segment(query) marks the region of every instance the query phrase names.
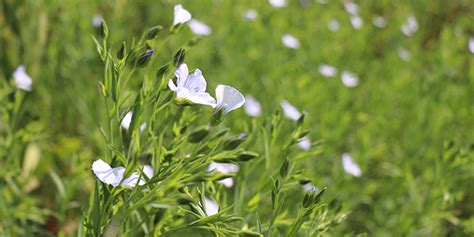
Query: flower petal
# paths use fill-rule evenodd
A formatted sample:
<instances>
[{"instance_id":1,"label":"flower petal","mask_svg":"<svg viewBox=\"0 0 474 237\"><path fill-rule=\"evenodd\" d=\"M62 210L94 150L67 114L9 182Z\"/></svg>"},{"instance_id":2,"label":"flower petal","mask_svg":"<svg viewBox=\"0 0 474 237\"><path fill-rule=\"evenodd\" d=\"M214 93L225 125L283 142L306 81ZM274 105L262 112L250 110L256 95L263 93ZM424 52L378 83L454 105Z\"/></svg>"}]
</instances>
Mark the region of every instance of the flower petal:
<instances>
[{"instance_id":1,"label":"flower petal","mask_svg":"<svg viewBox=\"0 0 474 237\"><path fill-rule=\"evenodd\" d=\"M193 19L188 22L188 25L193 33L197 35L206 36L211 34L212 33L212 29L206 24L202 22L195 19Z\"/></svg>"},{"instance_id":2,"label":"flower petal","mask_svg":"<svg viewBox=\"0 0 474 237\"><path fill-rule=\"evenodd\" d=\"M250 116L255 117L257 117L261 115L261 106L259 102L252 96L246 96L245 99L244 109L246 113Z\"/></svg>"},{"instance_id":3,"label":"flower petal","mask_svg":"<svg viewBox=\"0 0 474 237\"><path fill-rule=\"evenodd\" d=\"M26 69L24 65L19 65L13 74L15 84L18 89L26 90L27 91L31 91L32 89L32 80L30 76L26 73Z\"/></svg>"},{"instance_id":4,"label":"flower petal","mask_svg":"<svg viewBox=\"0 0 474 237\"><path fill-rule=\"evenodd\" d=\"M223 113L226 114L233 110L239 108L245 103L245 99L243 95L236 89L230 86L224 85L218 85L216 89L217 108L221 108L223 109Z\"/></svg>"},{"instance_id":5,"label":"flower petal","mask_svg":"<svg viewBox=\"0 0 474 237\"><path fill-rule=\"evenodd\" d=\"M342 157L342 161L344 170L348 173L351 174L356 177L360 177L362 173L361 170L357 164L357 163L354 162L351 157L348 153L344 153Z\"/></svg>"},{"instance_id":6,"label":"flower petal","mask_svg":"<svg viewBox=\"0 0 474 237\"><path fill-rule=\"evenodd\" d=\"M174 18L173 25L182 24L183 24L189 21L192 17L190 13L190 12L183 8L181 4L177 4L179 5L175 5L174 10Z\"/></svg>"},{"instance_id":7,"label":"flower petal","mask_svg":"<svg viewBox=\"0 0 474 237\"><path fill-rule=\"evenodd\" d=\"M121 167L111 168L111 166L102 160L100 159L95 161L92 165L92 170L98 179L104 183L109 184L113 186L117 186L123 178L123 175L125 171L125 167Z\"/></svg>"},{"instance_id":8,"label":"flower petal","mask_svg":"<svg viewBox=\"0 0 474 237\"><path fill-rule=\"evenodd\" d=\"M207 83L204 77L203 78L202 72L198 69L196 69L192 75L190 75L184 84L183 87L187 88L190 92L190 93L195 94L199 93L204 92L206 91Z\"/></svg>"},{"instance_id":9,"label":"flower petal","mask_svg":"<svg viewBox=\"0 0 474 237\"><path fill-rule=\"evenodd\" d=\"M298 120L301 116L302 114L298 111L299 110L288 102L289 101L284 100L281 102L281 106L283 110L284 115L288 118L292 120Z\"/></svg>"},{"instance_id":10,"label":"flower petal","mask_svg":"<svg viewBox=\"0 0 474 237\"><path fill-rule=\"evenodd\" d=\"M186 64L184 63L182 63L174 72L175 75L177 79L177 87L184 87L185 84L188 78L189 74L188 68Z\"/></svg>"}]
</instances>

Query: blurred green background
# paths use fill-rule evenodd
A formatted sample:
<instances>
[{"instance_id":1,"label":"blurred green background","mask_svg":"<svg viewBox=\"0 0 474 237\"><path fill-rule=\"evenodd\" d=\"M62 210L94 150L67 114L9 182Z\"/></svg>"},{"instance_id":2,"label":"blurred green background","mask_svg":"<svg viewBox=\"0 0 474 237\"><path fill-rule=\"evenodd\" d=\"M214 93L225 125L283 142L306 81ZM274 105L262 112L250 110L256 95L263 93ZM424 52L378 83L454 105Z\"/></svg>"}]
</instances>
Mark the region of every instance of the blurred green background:
<instances>
[{"instance_id":1,"label":"blurred green background","mask_svg":"<svg viewBox=\"0 0 474 237\"><path fill-rule=\"evenodd\" d=\"M22 184L22 199L15 199L4 193L0 217L34 215L33 205L53 209L64 231L75 229L93 184L89 169L91 161L103 152L105 146L97 128L99 121L105 120L98 84L103 75L101 63L91 36L97 36L100 30L92 24L93 16L101 15L109 25L111 41L117 49L122 40L129 42L148 28L156 25L171 26L173 18L173 5L180 3L196 18L212 27L212 35L201 38L187 53L186 61L190 68L200 68L212 89L218 84L231 84L247 95L252 95L261 102L264 114L269 115L279 108L281 100L285 99L300 109L307 110L312 139L324 141L322 154L308 162L306 171L317 186L329 186L328 195L340 198L346 210L351 212L347 220L334 231L333 235L367 233L373 236L413 236L474 235L474 157L472 151L474 140L474 54L468 50L468 38L474 36L474 2L469 0L401 1L378 0L356 1L363 24L362 29L354 29L342 1L291 0L286 8L274 8L265 0L232 1L228 0L177 1L111 0L101 1L83 0L0 0L0 88L11 82L13 70L22 63L33 80L33 91L25 94L24 112L18 125L26 134L8 155L17 163L30 152L40 156L40 163L34 174L38 183ZM156 54L153 64L157 66L167 61L176 50L194 36L187 26L167 42L156 42L161 48ZM362 176L357 178L345 173L341 163L341 154L348 151L362 169ZM227 120L235 128L245 128L250 118L240 109ZM416 16L419 29L409 37L400 31L408 16ZM345 87L340 78L341 71L350 71L359 77L359 85L353 88ZM300 40L301 48L293 49L283 46L281 38L287 32ZM338 68L337 77L326 78L317 71L320 64L328 64ZM0 185L7 185L11 172L2 169ZM381 15L386 22L385 28L378 28L371 21ZM255 20L245 20L244 13L253 8L258 14ZM340 27L336 32L329 30L328 23L337 20ZM57 179L62 179L63 192L53 191L58 184ZM404 50L410 54L409 60L403 60L399 54ZM18 209L8 209L10 202L20 204ZM2 228L8 228L8 218L0 221Z\"/></svg>"}]
</instances>

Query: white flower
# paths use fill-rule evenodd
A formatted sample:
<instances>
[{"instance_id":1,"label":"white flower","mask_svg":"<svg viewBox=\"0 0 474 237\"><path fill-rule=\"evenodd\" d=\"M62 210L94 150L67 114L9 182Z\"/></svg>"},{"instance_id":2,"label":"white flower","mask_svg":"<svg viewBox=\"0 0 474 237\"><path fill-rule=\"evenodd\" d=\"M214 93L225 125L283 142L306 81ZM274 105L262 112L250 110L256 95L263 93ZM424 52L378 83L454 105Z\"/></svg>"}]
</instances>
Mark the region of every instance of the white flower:
<instances>
[{"instance_id":1,"label":"white flower","mask_svg":"<svg viewBox=\"0 0 474 237\"><path fill-rule=\"evenodd\" d=\"M401 48L399 49L398 50L398 54L400 58L404 61L408 62L410 60L411 56L410 52L406 49L405 48Z\"/></svg>"},{"instance_id":2,"label":"white flower","mask_svg":"<svg viewBox=\"0 0 474 237\"><path fill-rule=\"evenodd\" d=\"M311 142L309 138L305 137L298 140L298 145L301 149L306 151L310 150L311 146Z\"/></svg>"},{"instance_id":3,"label":"white flower","mask_svg":"<svg viewBox=\"0 0 474 237\"><path fill-rule=\"evenodd\" d=\"M386 24L386 21L384 17L380 16L377 16L372 19L372 22L376 27L381 28L385 28Z\"/></svg>"},{"instance_id":4,"label":"white flower","mask_svg":"<svg viewBox=\"0 0 474 237\"><path fill-rule=\"evenodd\" d=\"M416 19L415 16L408 16L407 19L406 23L401 26L401 29L402 33L409 37L410 36L418 30L418 24Z\"/></svg>"},{"instance_id":5,"label":"white flower","mask_svg":"<svg viewBox=\"0 0 474 237\"><path fill-rule=\"evenodd\" d=\"M177 101L182 102L182 101L194 103L199 104L209 105L213 107L215 106L215 99L206 92L207 83L200 70L196 69L192 75L189 75L187 64L183 63L176 69L174 73L177 79L177 85L175 85L172 79L169 80L168 87L177 94Z\"/></svg>"},{"instance_id":6,"label":"white flower","mask_svg":"<svg viewBox=\"0 0 474 237\"><path fill-rule=\"evenodd\" d=\"M23 65L19 65L13 73L13 76L16 87L23 90L30 91L32 90L32 79L26 72L25 66Z\"/></svg>"},{"instance_id":7,"label":"white flower","mask_svg":"<svg viewBox=\"0 0 474 237\"><path fill-rule=\"evenodd\" d=\"M292 35L290 34L284 34L282 37L282 41L284 45L290 48L296 49L300 47L300 43L298 39Z\"/></svg>"},{"instance_id":8,"label":"white flower","mask_svg":"<svg viewBox=\"0 0 474 237\"><path fill-rule=\"evenodd\" d=\"M343 71L341 75L341 79L344 85L351 88L354 87L355 87L359 84L359 80L357 76L356 75L352 73L347 71Z\"/></svg>"},{"instance_id":9,"label":"white flower","mask_svg":"<svg viewBox=\"0 0 474 237\"><path fill-rule=\"evenodd\" d=\"M236 89L230 86L224 85L218 85L216 88L216 98L217 102L215 106L217 111L222 109L224 115L227 114L232 111L239 108L244 105L245 101L245 99L243 95Z\"/></svg>"},{"instance_id":10,"label":"white flower","mask_svg":"<svg viewBox=\"0 0 474 237\"><path fill-rule=\"evenodd\" d=\"M470 52L474 54L474 36L473 36L469 38L468 47L468 48L470 51Z\"/></svg>"},{"instance_id":11,"label":"white flower","mask_svg":"<svg viewBox=\"0 0 474 237\"><path fill-rule=\"evenodd\" d=\"M363 24L362 18L357 15L354 15L350 17L351 25L352 23L353 28L358 30L362 28Z\"/></svg>"},{"instance_id":12,"label":"white flower","mask_svg":"<svg viewBox=\"0 0 474 237\"><path fill-rule=\"evenodd\" d=\"M288 118L292 120L296 121L300 118L302 114L298 111L299 110L288 102L289 101L283 100L280 104L283 110L284 115Z\"/></svg>"},{"instance_id":13,"label":"white flower","mask_svg":"<svg viewBox=\"0 0 474 237\"><path fill-rule=\"evenodd\" d=\"M319 189L311 183L307 183L307 184L302 185L303 190L305 191L318 192Z\"/></svg>"},{"instance_id":14,"label":"white flower","mask_svg":"<svg viewBox=\"0 0 474 237\"><path fill-rule=\"evenodd\" d=\"M248 9L250 10L245 11L244 15L244 19L249 20L247 21L252 21L256 19L258 16L258 15L257 11L253 9Z\"/></svg>"},{"instance_id":15,"label":"white flower","mask_svg":"<svg viewBox=\"0 0 474 237\"><path fill-rule=\"evenodd\" d=\"M239 171L239 166L231 163L217 163L213 162L209 165L208 170L209 171L216 170L221 173L224 174L235 173ZM232 177L231 177L218 181L218 183L222 184L226 187L228 188L232 187L234 183Z\"/></svg>"},{"instance_id":16,"label":"white flower","mask_svg":"<svg viewBox=\"0 0 474 237\"><path fill-rule=\"evenodd\" d=\"M97 14L98 15L94 15L92 19L92 26L97 28L101 26L103 19L103 17L102 16Z\"/></svg>"},{"instance_id":17,"label":"white flower","mask_svg":"<svg viewBox=\"0 0 474 237\"><path fill-rule=\"evenodd\" d=\"M344 170L348 173L356 177L360 177L362 173L358 165L353 161L351 157L348 153L344 153L342 157L342 162Z\"/></svg>"},{"instance_id":18,"label":"white flower","mask_svg":"<svg viewBox=\"0 0 474 237\"><path fill-rule=\"evenodd\" d=\"M129 129L131 122L133 114L130 110L124 117L121 122L121 127L127 130ZM142 132L147 127L147 123L142 123L140 126L140 132Z\"/></svg>"},{"instance_id":19,"label":"white flower","mask_svg":"<svg viewBox=\"0 0 474 237\"><path fill-rule=\"evenodd\" d=\"M188 23L188 25L193 33L197 35L206 36L211 34L212 33L212 29L209 26L202 22L195 19L191 19Z\"/></svg>"},{"instance_id":20,"label":"white flower","mask_svg":"<svg viewBox=\"0 0 474 237\"><path fill-rule=\"evenodd\" d=\"M340 26L340 25L339 21L332 19L334 20L330 20L328 23L328 27L330 31L335 32L339 30Z\"/></svg>"},{"instance_id":21,"label":"white flower","mask_svg":"<svg viewBox=\"0 0 474 237\"><path fill-rule=\"evenodd\" d=\"M337 69L334 67L330 65L326 64L321 64L319 65L318 66L318 70L323 76L328 77L335 77L337 74Z\"/></svg>"},{"instance_id":22,"label":"white flower","mask_svg":"<svg viewBox=\"0 0 474 237\"><path fill-rule=\"evenodd\" d=\"M358 5L352 2L345 2L344 5L344 7L347 13L349 13L351 15L357 15L358 11Z\"/></svg>"},{"instance_id":23,"label":"white flower","mask_svg":"<svg viewBox=\"0 0 474 237\"><path fill-rule=\"evenodd\" d=\"M269 2L273 7L278 8L286 7L288 4L286 0L269 0Z\"/></svg>"},{"instance_id":24,"label":"white flower","mask_svg":"<svg viewBox=\"0 0 474 237\"><path fill-rule=\"evenodd\" d=\"M144 178L139 179L140 177L139 173L133 172L128 178L124 179L125 167L121 166L113 168L103 160L99 159L92 163L92 170L98 179L104 183L114 186L118 186L121 183L122 186L129 187L134 187L138 185L141 186L145 184L146 182ZM143 169L143 173L149 178L153 178L153 170L151 166L145 165Z\"/></svg>"},{"instance_id":25,"label":"white flower","mask_svg":"<svg viewBox=\"0 0 474 237\"><path fill-rule=\"evenodd\" d=\"M183 8L181 4L177 4L179 5L175 5L174 10L174 16L173 25L182 24L183 24L191 20L192 16L191 16L190 12Z\"/></svg>"},{"instance_id":26,"label":"white flower","mask_svg":"<svg viewBox=\"0 0 474 237\"><path fill-rule=\"evenodd\" d=\"M261 115L261 106L259 102L252 96L246 96L245 99L244 109L246 113L250 116L255 117L257 117Z\"/></svg>"},{"instance_id":27,"label":"white flower","mask_svg":"<svg viewBox=\"0 0 474 237\"><path fill-rule=\"evenodd\" d=\"M204 209L207 216L211 216L218 213L219 212L219 208L217 203L212 199L206 197L205 199L204 197Z\"/></svg>"}]
</instances>

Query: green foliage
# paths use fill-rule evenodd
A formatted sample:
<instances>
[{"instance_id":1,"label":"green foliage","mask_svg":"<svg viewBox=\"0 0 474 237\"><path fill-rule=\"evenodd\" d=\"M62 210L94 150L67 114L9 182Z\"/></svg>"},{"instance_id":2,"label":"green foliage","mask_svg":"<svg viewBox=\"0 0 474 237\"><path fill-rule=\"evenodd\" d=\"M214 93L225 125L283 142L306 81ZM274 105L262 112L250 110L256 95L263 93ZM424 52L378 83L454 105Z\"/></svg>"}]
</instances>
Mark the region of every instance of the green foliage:
<instances>
[{"instance_id":1,"label":"green foliage","mask_svg":"<svg viewBox=\"0 0 474 237\"><path fill-rule=\"evenodd\" d=\"M474 55L467 50L468 38L473 36L472 15L474 4L470 1L358 1L358 12L364 23L360 30L354 29L341 1L290 1L286 8L274 8L266 1L137 1L43 1L5 0L0 3L0 236L331 236L367 234L374 236L464 236L474 234L473 202L474 162L474 102ZM193 70L200 67L207 81L210 95L218 84L232 85L246 95L253 95L262 105L262 116L253 118L240 109L227 114L207 106L177 103L175 93L168 89L168 80L174 79L174 71L183 61ZM147 183L133 188L103 184L91 171L92 163L101 158L113 167L124 166L126 178L134 172ZM196 18L212 26L211 36L195 36L186 24L172 25L174 5L180 3ZM32 91L16 89L12 74L21 63L33 80ZM349 152L362 170L362 176L356 177L344 172L340 155ZM297 121L287 120L279 107L284 98L304 111ZM419 29L409 38L399 30L411 14L418 20ZM344 70L359 76L359 86L346 88L338 78ZM208 169L212 163L228 163L240 166L239 172L224 173ZM318 71L319 64L331 64L339 70L337 78L325 78ZM300 49L286 48L280 40L287 32L300 39ZM372 18L382 15L388 24L382 30L372 25ZM247 9L255 9L259 14L253 22L243 18ZM298 147L301 138L311 138L311 149L303 150ZM340 23L339 31L331 32L327 26L333 19ZM150 178L143 173L143 165L153 166L154 176ZM127 130L120 125L130 111L132 116ZM105 19L95 26L90 22L97 14ZM233 178L234 186L228 189L221 181ZM216 202L219 212L212 214L210 200ZM402 60L399 55L404 50L410 53L409 59Z\"/></svg>"}]
</instances>

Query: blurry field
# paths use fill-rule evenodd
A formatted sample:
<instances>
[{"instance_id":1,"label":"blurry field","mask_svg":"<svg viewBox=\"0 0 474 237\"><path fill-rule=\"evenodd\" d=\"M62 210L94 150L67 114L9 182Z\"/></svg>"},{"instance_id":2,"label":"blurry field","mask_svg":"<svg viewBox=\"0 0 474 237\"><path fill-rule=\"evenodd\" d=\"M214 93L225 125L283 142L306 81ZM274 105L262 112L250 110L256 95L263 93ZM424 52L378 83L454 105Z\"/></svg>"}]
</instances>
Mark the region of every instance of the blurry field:
<instances>
[{"instance_id":1,"label":"blurry field","mask_svg":"<svg viewBox=\"0 0 474 237\"><path fill-rule=\"evenodd\" d=\"M168 29L173 23L173 5L182 3L192 16L212 27L212 35L197 38L186 25L175 35L163 31L150 45L156 52L150 64L130 79L129 88L139 88L141 79L152 80L158 68L173 58L174 52L194 38L198 43L186 50L186 62L191 69L200 68L208 83L208 91L212 94L218 84L232 85L244 94L254 96L262 104L262 116L251 118L241 109L232 112L223 123L235 134L246 132L251 133L246 148L267 156L244 164L235 179L247 184L220 191L228 205L235 204L231 212L243 216L251 228L255 227L255 213L270 208L270 192L261 192L261 186L271 185L269 177L277 173L286 157L265 150L265 138L260 131L260 125L280 109L280 101L287 100L301 111L307 111L304 127L317 149L299 156L297 146L287 154L289 158L299 157L298 169L319 188L327 187L323 201L338 200L347 219L324 234L330 236L352 236L360 234L371 236L469 236L474 234L474 48L469 50L469 38L474 36L474 2L467 0L441 1L357 1L358 15L363 22L360 29L355 29L342 1L289 0L288 7L276 8L264 0L233 1L227 0L179 1L109 0L105 1L47 0L1 0L0 5L0 80L0 180L0 236L47 235L75 236L88 209L95 182L90 168L93 161L105 157L108 148L99 130L99 124L108 124L98 82L104 77L103 65L91 36L100 37L100 27L93 27L93 18L100 15L108 23L111 46L115 52L125 40L129 46L134 38L139 38L146 29L159 24ZM33 81L32 92L11 93L12 75L19 64L24 64ZM7 104L24 96L19 115L13 122L17 131L11 131L6 119ZM362 171L360 178L344 172L341 158L344 152L350 154ZM295 215L303 192L294 186L287 195L288 215ZM409 37L400 30L410 16L416 17L418 27ZM356 75L359 83L354 87L345 86L341 79L343 70ZM281 39L287 33L299 39L300 48L286 48ZM325 77L318 69L323 63L337 68L337 76ZM261 205L241 212L255 193L261 193ZM212 111L207 108L197 112L197 124L204 125ZM284 126L280 135L281 139L292 136L289 125ZM258 14L254 20L245 19L245 13L252 8ZM383 16L385 23L382 28L375 26L373 20ZM273 149L277 150L286 143L278 140ZM164 129L173 129L171 123L160 125ZM214 236L203 231L200 236ZM186 236L197 236L188 231Z\"/></svg>"}]
</instances>

